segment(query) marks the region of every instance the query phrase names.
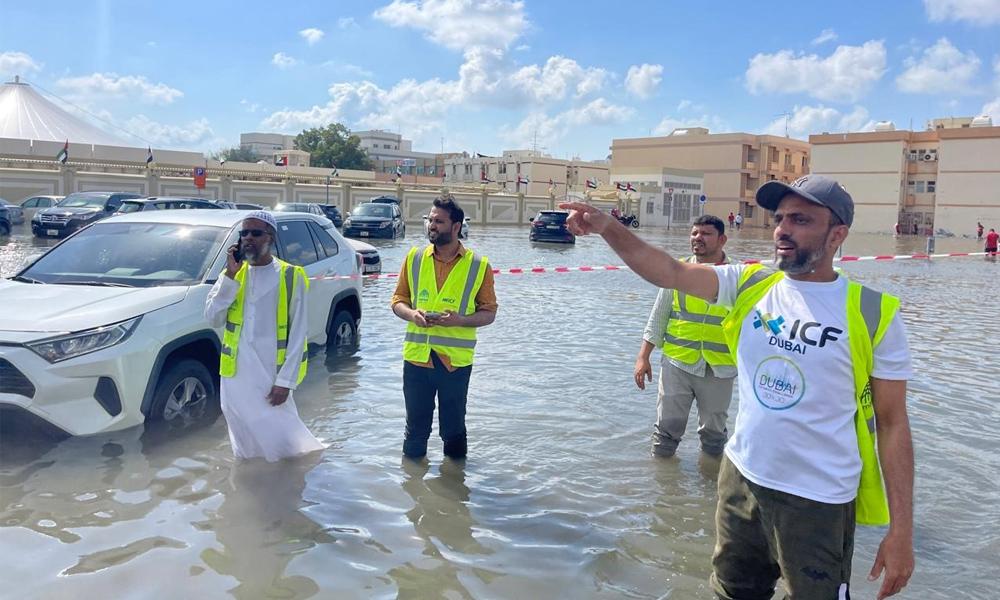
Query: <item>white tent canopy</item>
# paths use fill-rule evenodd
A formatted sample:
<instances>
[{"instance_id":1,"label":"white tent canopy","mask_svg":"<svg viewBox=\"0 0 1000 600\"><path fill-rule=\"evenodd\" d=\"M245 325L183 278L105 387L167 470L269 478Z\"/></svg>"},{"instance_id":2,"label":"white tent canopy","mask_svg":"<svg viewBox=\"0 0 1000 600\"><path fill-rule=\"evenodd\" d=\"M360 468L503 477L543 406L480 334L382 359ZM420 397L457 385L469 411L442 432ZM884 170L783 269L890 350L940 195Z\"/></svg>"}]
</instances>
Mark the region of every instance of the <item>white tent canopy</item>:
<instances>
[{"instance_id":1,"label":"white tent canopy","mask_svg":"<svg viewBox=\"0 0 1000 600\"><path fill-rule=\"evenodd\" d=\"M29 85L17 79L0 85L0 138L7 138L64 142L128 147L135 146L109 134L64 110L38 93Z\"/></svg>"}]
</instances>

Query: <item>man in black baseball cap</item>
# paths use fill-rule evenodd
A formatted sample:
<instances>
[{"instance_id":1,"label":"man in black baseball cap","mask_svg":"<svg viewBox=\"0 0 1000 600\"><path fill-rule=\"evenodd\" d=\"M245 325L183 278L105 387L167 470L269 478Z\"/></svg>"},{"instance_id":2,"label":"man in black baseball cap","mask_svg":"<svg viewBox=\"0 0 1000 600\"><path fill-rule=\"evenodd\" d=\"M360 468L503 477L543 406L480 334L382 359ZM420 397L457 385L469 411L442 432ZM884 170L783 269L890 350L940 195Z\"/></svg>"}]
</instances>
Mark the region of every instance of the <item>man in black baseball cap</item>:
<instances>
[{"instance_id":1,"label":"man in black baseball cap","mask_svg":"<svg viewBox=\"0 0 1000 600\"><path fill-rule=\"evenodd\" d=\"M912 497L914 470L912 444L906 408L906 386L913 373L898 299L847 279L832 267L836 252L846 238L854 216L853 200L844 188L828 177L810 174L792 183L768 182L757 191L756 203L773 212L775 268L760 264L707 265L682 262L634 235L609 215L585 203L563 203L559 207L572 210L566 224L575 235L599 233L634 272L656 286L703 299L730 310L721 325L738 367L739 411L719 469L712 589L719 599L771 598L780 577L790 598L849 598L856 525L890 525L876 553L868 580L884 575L877 599L899 593L914 571Z\"/></svg>"}]
</instances>

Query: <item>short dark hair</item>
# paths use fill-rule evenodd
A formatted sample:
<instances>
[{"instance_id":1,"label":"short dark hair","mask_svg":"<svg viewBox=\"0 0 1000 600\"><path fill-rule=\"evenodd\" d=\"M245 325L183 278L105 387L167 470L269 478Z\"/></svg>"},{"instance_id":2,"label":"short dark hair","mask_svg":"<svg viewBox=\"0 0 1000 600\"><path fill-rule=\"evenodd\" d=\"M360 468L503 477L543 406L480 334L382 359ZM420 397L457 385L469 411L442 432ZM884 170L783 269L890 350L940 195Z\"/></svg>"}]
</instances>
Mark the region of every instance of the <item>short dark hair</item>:
<instances>
[{"instance_id":1,"label":"short dark hair","mask_svg":"<svg viewBox=\"0 0 1000 600\"><path fill-rule=\"evenodd\" d=\"M434 199L433 203L433 207L449 212L449 219L454 223L459 223L464 222L464 211L455 200L454 197L449 195L445 196L443 195Z\"/></svg>"},{"instance_id":2,"label":"short dark hair","mask_svg":"<svg viewBox=\"0 0 1000 600\"><path fill-rule=\"evenodd\" d=\"M695 220L692 225L694 226L705 225L709 225L715 227L720 235L725 235L725 226L723 220L713 215L702 215Z\"/></svg>"}]
</instances>

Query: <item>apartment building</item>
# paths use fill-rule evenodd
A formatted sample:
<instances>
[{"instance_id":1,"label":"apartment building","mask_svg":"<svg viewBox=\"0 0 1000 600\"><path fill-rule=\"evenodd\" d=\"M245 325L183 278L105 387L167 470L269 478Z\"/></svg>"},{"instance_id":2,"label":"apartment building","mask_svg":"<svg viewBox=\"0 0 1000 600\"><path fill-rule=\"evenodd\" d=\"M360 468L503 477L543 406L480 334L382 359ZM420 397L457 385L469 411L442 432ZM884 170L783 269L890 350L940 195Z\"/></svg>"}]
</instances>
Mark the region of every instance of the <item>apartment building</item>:
<instances>
[{"instance_id":1,"label":"apartment building","mask_svg":"<svg viewBox=\"0 0 1000 600\"><path fill-rule=\"evenodd\" d=\"M927 235L934 232L973 235L977 221L988 227L1000 227L1000 127L994 127L990 117L932 119L926 131L896 130L891 122L878 123L875 131L845 134L823 134L810 136L814 171L835 177L851 193L856 205L854 231L890 233L898 226L903 234Z\"/></svg>"},{"instance_id":2,"label":"apartment building","mask_svg":"<svg viewBox=\"0 0 1000 600\"><path fill-rule=\"evenodd\" d=\"M677 169L701 173L703 177L702 194L706 196L703 212L724 217L731 212L742 214L746 226L768 226L770 222L769 214L755 205L754 194L759 186L770 180L793 181L810 171L810 148L808 142L778 136L737 133L712 134L705 128L674 129L669 135L663 136L612 140L611 177L620 181L638 170Z\"/></svg>"},{"instance_id":3,"label":"apartment building","mask_svg":"<svg viewBox=\"0 0 1000 600\"><path fill-rule=\"evenodd\" d=\"M521 193L534 196L548 196L550 184L557 198L564 198L569 191L584 191L588 179L599 184L607 184L609 180L609 164L599 161L566 160L555 158L535 150L507 150L500 156L455 157L445 160L445 183L468 185L486 183L511 193Z\"/></svg>"}]
</instances>

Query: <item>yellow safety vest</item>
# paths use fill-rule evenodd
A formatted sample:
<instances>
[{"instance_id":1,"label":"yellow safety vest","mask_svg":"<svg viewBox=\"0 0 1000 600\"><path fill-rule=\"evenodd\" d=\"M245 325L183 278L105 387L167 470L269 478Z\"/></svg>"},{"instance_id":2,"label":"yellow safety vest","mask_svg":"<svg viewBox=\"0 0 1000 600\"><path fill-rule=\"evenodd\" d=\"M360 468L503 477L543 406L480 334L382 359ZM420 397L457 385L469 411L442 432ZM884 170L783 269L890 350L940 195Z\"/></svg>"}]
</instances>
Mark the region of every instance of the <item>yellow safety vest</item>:
<instances>
[{"instance_id":1,"label":"yellow safety vest","mask_svg":"<svg viewBox=\"0 0 1000 600\"><path fill-rule=\"evenodd\" d=\"M711 304L699 298L674 290L672 307L664 336L663 353L668 357L687 364L695 364L702 356L710 366L735 366L735 359L728 345L722 326L723 320L729 313L728 309ZM687 258L686 262L695 262L695 256Z\"/></svg>"},{"instance_id":2,"label":"yellow safety vest","mask_svg":"<svg viewBox=\"0 0 1000 600\"><path fill-rule=\"evenodd\" d=\"M410 285L411 305L414 309L436 312L453 311L460 315L472 315L476 309L474 300L490 267L486 257L476 256L469 249L457 262L439 291L437 287L433 257L434 245L429 245L424 249L412 248L406 258L405 266ZM421 363L429 362L431 351L448 356L453 367L469 366L473 363L476 335L476 327L440 327L422 328L411 322L407 326L403 349L404 360Z\"/></svg>"},{"instance_id":3,"label":"yellow safety vest","mask_svg":"<svg viewBox=\"0 0 1000 600\"><path fill-rule=\"evenodd\" d=\"M304 269L274 258L280 266L277 311L277 367L279 371L285 362L290 324L290 308L293 295L308 292L309 284ZM236 375L237 365L237 350L243 323L243 312L248 264L244 263L233 279L240 285L236 296L229 308L223 337L222 352L220 358L220 375L224 377L232 377ZM296 383L301 383L306 375L307 367L307 341L305 341L301 353L301 360Z\"/></svg>"},{"instance_id":4,"label":"yellow safety vest","mask_svg":"<svg viewBox=\"0 0 1000 600\"><path fill-rule=\"evenodd\" d=\"M856 500L856 521L863 525L888 525L890 516L876 448L876 426L870 381L874 360L873 355L874 347L878 345L899 308L899 298L872 290L858 283L848 280L847 303L847 321L849 344L853 370L856 406L855 425L862 468ZM742 272L738 282L737 298L729 315L723 322L723 327L735 357L744 320L768 291L786 275L782 272L755 264L749 266Z\"/></svg>"}]
</instances>

